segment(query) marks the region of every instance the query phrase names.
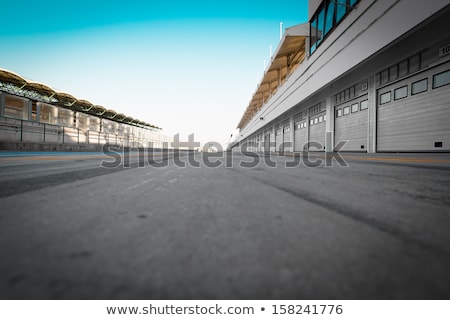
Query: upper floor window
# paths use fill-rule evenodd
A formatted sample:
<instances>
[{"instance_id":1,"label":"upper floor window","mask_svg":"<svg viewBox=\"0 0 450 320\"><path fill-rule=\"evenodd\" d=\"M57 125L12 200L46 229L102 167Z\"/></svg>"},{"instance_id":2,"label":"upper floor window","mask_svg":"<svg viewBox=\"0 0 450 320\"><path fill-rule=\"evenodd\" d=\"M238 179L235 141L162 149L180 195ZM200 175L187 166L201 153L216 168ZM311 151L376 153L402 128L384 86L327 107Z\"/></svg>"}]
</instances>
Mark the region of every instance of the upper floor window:
<instances>
[{"instance_id":1,"label":"upper floor window","mask_svg":"<svg viewBox=\"0 0 450 320\"><path fill-rule=\"evenodd\" d=\"M310 21L310 55L314 52L321 43L324 38L337 26L352 9L356 5L359 0L323 0L318 9Z\"/></svg>"}]
</instances>

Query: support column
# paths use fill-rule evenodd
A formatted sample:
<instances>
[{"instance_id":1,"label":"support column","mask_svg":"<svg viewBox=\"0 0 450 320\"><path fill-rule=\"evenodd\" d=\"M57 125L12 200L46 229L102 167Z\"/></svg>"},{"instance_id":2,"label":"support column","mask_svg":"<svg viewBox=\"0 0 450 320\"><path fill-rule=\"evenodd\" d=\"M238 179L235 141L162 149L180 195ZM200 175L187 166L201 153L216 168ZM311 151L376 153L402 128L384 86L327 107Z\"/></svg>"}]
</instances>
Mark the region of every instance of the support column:
<instances>
[{"instance_id":1,"label":"support column","mask_svg":"<svg viewBox=\"0 0 450 320\"><path fill-rule=\"evenodd\" d=\"M334 150L334 109L331 100L331 95L327 95L329 96L325 99L326 115L326 123L325 144L325 152L333 152Z\"/></svg>"},{"instance_id":2,"label":"support column","mask_svg":"<svg viewBox=\"0 0 450 320\"><path fill-rule=\"evenodd\" d=\"M26 120L32 120L32 102L31 100L27 100L27 102L26 102L28 107L27 118Z\"/></svg>"},{"instance_id":3,"label":"support column","mask_svg":"<svg viewBox=\"0 0 450 320\"><path fill-rule=\"evenodd\" d=\"M270 148L271 152L275 152L276 150L276 130L275 123L272 127L271 142L270 140L271 144Z\"/></svg>"},{"instance_id":4,"label":"support column","mask_svg":"<svg viewBox=\"0 0 450 320\"><path fill-rule=\"evenodd\" d=\"M4 117L2 116L4 116L4 99L5 101L4 93L3 95L0 91L0 116Z\"/></svg>"},{"instance_id":5,"label":"support column","mask_svg":"<svg viewBox=\"0 0 450 320\"><path fill-rule=\"evenodd\" d=\"M291 144L290 151L293 152L294 152L294 139L295 135L294 120L294 116L293 114L290 118L290 138Z\"/></svg>"},{"instance_id":6,"label":"support column","mask_svg":"<svg viewBox=\"0 0 450 320\"><path fill-rule=\"evenodd\" d=\"M377 98L375 82L375 76L371 76L368 80L368 144L367 153L376 153L377 151L377 110Z\"/></svg>"},{"instance_id":7,"label":"support column","mask_svg":"<svg viewBox=\"0 0 450 320\"><path fill-rule=\"evenodd\" d=\"M303 151L309 151L310 133L310 117L309 112L308 110L308 115L306 117L306 144Z\"/></svg>"}]
</instances>

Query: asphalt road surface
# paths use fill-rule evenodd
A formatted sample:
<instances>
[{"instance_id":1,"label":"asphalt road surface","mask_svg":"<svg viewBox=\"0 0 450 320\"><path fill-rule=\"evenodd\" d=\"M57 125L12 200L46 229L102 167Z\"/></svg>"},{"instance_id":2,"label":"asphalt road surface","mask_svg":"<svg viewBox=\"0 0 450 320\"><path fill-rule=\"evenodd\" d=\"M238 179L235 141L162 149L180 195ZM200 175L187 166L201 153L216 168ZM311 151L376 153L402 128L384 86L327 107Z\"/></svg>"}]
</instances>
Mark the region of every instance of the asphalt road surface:
<instances>
[{"instance_id":1,"label":"asphalt road surface","mask_svg":"<svg viewBox=\"0 0 450 320\"><path fill-rule=\"evenodd\" d=\"M25 153L0 153L0 299L450 299L450 154L370 155L347 154L344 158L348 166L343 167L335 160L319 153L308 159L289 156L245 155L234 153L217 154L208 162L220 161L215 169L206 165L205 154L170 156L166 165L162 160L168 156L156 156L150 164L133 154L126 166L111 157L97 154ZM115 168L100 167L102 161L114 164ZM286 163L301 162L292 168L286 168ZM199 168L188 163L195 160L201 163ZM184 169L179 162L187 163Z\"/></svg>"}]
</instances>

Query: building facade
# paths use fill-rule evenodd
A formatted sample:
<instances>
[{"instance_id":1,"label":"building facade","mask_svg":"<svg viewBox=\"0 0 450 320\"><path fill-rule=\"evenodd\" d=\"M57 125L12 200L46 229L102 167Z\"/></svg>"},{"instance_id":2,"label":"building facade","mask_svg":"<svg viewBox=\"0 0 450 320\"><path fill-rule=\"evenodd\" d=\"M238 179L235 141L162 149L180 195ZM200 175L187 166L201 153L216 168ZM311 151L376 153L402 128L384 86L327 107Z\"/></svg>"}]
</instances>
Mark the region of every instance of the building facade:
<instances>
[{"instance_id":1,"label":"building facade","mask_svg":"<svg viewBox=\"0 0 450 320\"><path fill-rule=\"evenodd\" d=\"M309 5L309 22L286 30L285 34L252 100L238 126L240 133L230 146L247 145L251 151L315 151L400 152L429 152L450 151L450 30L447 26L450 19L450 5L448 0L423 1L419 0L310 0ZM296 47L289 46L296 38Z\"/></svg>"},{"instance_id":2,"label":"building facade","mask_svg":"<svg viewBox=\"0 0 450 320\"><path fill-rule=\"evenodd\" d=\"M51 144L101 145L108 144L127 147L162 148L170 147L171 138L160 133L161 128L103 107L93 104L88 101L78 99L66 93L57 91L43 84L27 80L12 72L0 69L0 141L11 143Z\"/></svg>"}]
</instances>

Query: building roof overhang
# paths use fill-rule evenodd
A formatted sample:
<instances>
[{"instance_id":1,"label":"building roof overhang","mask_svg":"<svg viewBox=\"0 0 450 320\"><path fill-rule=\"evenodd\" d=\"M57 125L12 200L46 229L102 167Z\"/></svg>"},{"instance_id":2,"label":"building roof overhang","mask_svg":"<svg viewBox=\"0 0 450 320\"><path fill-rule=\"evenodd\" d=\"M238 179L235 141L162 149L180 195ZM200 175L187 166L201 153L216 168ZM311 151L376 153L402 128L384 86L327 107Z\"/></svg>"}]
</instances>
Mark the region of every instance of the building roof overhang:
<instances>
[{"instance_id":1,"label":"building roof overhang","mask_svg":"<svg viewBox=\"0 0 450 320\"><path fill-rule=\"evenodd\" d=\"M49 103L78 112L82 112L88 114L122 123L128 124L152 130L162 130L161 128L133 118L120 114L113 110L104 108L103 106L95 105L89 101L77 98L68 93L55 90L49 86L41 83L28 80L13 72L4 69L0 69L0 90L32 99L45 103Z\"/></svg>"},{"instance_id":2,"label":"building roof overhang","mask_svg":"<svg viewBox=\"0 0 450 320\"><path fill-rule=\"evenodd\" d=\"M284 83L289 76L304 60L306 56L306 40L309 35L309 24L305 23L285 29L285 32L267 68L240 121L237 128L243 129L248 123L269 99Z\"/></svg>"}]
</instances>

